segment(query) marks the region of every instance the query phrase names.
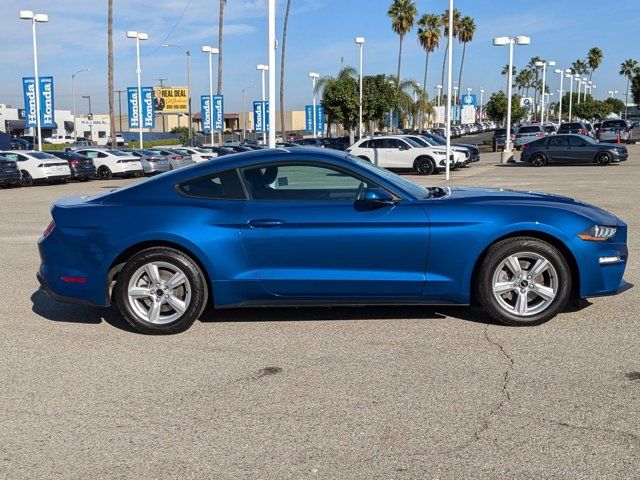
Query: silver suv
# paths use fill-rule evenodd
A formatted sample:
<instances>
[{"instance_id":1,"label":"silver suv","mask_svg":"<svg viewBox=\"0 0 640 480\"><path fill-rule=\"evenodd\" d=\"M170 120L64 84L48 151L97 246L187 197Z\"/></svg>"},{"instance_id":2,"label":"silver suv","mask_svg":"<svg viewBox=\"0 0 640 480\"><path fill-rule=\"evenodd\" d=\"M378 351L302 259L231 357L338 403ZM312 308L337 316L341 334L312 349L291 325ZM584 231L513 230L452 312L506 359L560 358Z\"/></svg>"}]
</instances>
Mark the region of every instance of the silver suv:
<instances>
[{"instance_id":1,"label":"silver suv","mask_svg":"<svg viewBox=\"0 0 640 480\"><path fill-rule=\"evenodd\" d=\"M598 130L597 135L598 140L602 142L617 142L619 137L621 142L628 142L631 137L631 124L623 119L618 119L616 120L605 120Z\"/></svg>"}]
</instances>

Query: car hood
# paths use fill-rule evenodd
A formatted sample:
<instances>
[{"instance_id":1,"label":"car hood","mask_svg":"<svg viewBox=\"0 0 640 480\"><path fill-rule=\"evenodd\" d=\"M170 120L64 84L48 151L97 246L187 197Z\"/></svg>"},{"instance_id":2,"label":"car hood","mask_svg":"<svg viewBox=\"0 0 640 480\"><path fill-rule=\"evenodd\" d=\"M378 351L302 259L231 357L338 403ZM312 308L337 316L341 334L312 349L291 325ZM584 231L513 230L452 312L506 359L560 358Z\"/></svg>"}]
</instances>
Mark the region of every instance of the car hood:
<instances>
[{"instance_id":1,"label":"car hood","mask_svg":"<svg viewBox=\"0 0 640 480\"><path fill-rule=\"evenodd\" d=\"M452 187L447 198L455 202L465 203L484 204L489 206L508 205L557 208L572 211L583 215L600 224L607 225L617 225L622 222L614 215L600 208L569 197L553 194L507 189L498 189L463 187Z\"/></svg>"}]
</instances>

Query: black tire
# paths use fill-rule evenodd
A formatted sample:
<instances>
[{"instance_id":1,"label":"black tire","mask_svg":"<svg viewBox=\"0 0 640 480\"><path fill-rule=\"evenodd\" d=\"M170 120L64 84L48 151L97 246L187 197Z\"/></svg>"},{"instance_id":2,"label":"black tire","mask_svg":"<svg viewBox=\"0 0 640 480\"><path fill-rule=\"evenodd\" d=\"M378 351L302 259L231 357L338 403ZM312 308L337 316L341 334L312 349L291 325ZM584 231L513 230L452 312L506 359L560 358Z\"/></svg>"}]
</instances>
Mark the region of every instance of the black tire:
<instances>
[{"instance_id":1,"label":"black tire","mask_svg":"<svg viewBox=\"0 0 640 480\"><path fill-rule=\"evenodd\" d=\"M201 314L206 306L208 297L208 289L205 277L201 269L193 259L178 250L165 247L155 247L143 251L129 259L119 274L115 288L115 297L118 308L125 319L133 328L142 333L160 335L180 333L188 329ZM147 321L131 304L128 293L129 283L139 270L152 262L166 264L182 272L187 280L184 289L184 293L189 292L188 303L185 298L186 307L182 315L175 311L175 313L179 317L169 323L160 324ZM171 312L173 309L168 302L160 301L160 307ZM144 298L138 301L148 300L152 305L155 299ZM148 286L154 288L153 284Z\"/></svg>"},{"instance_id":2,"label":"black tire","mask_svg":"<svg viewBox=\"0 0 640 480\"><path fill-rule=\"evenodd\" d=\"M606 166L612 163L612 155L608 152L600 152L596 157L595 161L597 165L602 166Z\"/></svg>"},{"instance_id":3,"label":"black tire","mask_svg":"<svg viewBox=\"0 0 640 480\"><path fill-rule=\"evenodd\" d=\"M34 182L32 177L27 171L23 170L21 172L21 180L20 182L23 187L28 187L33 186Z\"/></svg>"},{"instance_id":4,"label":"black tire","mask_svg":"<svg viewBox=\"0 0 640 480\"><path fill-rule=\"evenodd\" d=\"M436 166L434 161L430 158L426 157L422 157L415 160L414 164L414 168L416 172L420 175L430 175L434 174L436 170Z\"/></svg>"},{"instance_id":5,"label":"black tire","mask_svg":"<svg viewBox=\"0 0 640 480\"><path fill-rule=\"evenodd\" d=\"M478 300L487 313L494 319L502 324L510 326L532 326L544 323L551 319L565 307L570 297L572 286L571 272L566 259L555 247L548 243L539 239L528 237L516 237L497 242L489 248L477 272L475 289ZM495 278L500 278L504 271L502 267L507 259L515 255L520 259L519 263L522 267L523 277L521 281L514 273L512 279L507 279L502 283L507 284L513 281L519 285L510 292L503 293L503 302L499 301L493 287ZM543 280L555 277L555 297L547 301L548 305L544 306L544 298L535 294L535 283L537 278ZM550 266L544 273L532 280L526 277L533 267L532 262L525 266L527 255L535 255L548 261ZM517 310L519 293L523 291L527 310L531 297L532 305L530 314L521 315L513 313L509 308L510 301L514 303L513 308ZM524 288L520 288L524 283L529 284ZM544 307L540 312L535 310Z\"/></svg>"},{"instance_id":6,"label":"black tire","mask_svg":"<svg viewBox=\"0 0 640 480\"><path fill-rule=\"evenodd\" d=\"M97 173L97 177L102 180L110 180L112 177L112 173L110 169L106 166L103 165L98 168Z\"/></svg>"},{"instance_id":7,"label":"black tire","mask_svg":"<svg viewBox=\"0 0 640 480\"><path fill-rule=\"evenodd\" d=\"M531 162L531 164L536 167L542 167L547 165L547 160L545 156L541 154L536 154L532 157Z\"/></svg>"}]
</instances>

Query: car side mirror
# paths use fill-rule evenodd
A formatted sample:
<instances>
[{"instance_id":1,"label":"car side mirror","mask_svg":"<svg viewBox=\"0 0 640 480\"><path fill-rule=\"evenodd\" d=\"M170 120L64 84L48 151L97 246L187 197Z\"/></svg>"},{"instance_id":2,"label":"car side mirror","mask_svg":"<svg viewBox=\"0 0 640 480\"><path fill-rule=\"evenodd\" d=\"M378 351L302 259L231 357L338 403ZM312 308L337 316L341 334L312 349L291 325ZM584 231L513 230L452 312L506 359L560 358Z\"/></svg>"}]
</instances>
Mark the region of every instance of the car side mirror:
<instances>
[{"instance_id":1,"label":"car side mirror","mask_svg":"<svg viewBox=\"0 0 640 480\"><path fill-rule=\"evenodd\" d=\"M395 205L397 202L396 198L386 190L380 187L373 187L366 190L363 198L357 200L355 205L369 209Z\"/></svg>"}]
</instances>

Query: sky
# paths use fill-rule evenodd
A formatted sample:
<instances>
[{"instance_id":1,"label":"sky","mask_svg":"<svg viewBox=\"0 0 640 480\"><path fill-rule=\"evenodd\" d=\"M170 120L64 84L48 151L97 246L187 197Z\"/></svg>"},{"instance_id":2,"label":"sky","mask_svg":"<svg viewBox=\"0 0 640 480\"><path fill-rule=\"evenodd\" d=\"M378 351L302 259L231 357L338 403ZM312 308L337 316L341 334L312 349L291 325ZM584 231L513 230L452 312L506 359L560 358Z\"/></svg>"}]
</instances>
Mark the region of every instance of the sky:
<instances>
[{"instance_id":1,"label":"sky","mask_svg":"<svg viewBox=\"0 0 640 480\"><path fill-rule=\"evenodd\" d=\"M558 67L566 68L576 59L585 57L589 48L597 46L604 51L604 62L594 75L595 97L605 99L609 90L625 91L625 80L618 75L620 63L627 58L639 58L635 34L640 18L640 0L611 1L593 0L456 0L455 8L475 19L478 28L473 41L468 45L462 80L462 88L485 89L486 95L503 87L506 82L499 70L508 62L508 48L491 46L493 36L529 35L532 45L516 47L514 63L519 70L534 55L557 62ZM23 0L13 3L3 0L5 4L0 22L0 45L4 46L0 59L0 103L22 108L21 77L33 75L33 57L30 24L18 18L18 10L27 9L49 14L49 23L38 25L40 75L54 75L56 109L71 109L71 74L85 67L92 70L77 76L78 113L87 113L87 104L80 96L91 95L93 113L107 113L107 0ZM306 73L314 71L322 75L335 75L342 64L358 67L358 50L353 37L366 37L364 74L396 73L399 40L392 30L386 13L391 0L292 0L287 47L286 110L300 110L311 100L311 82ZM192 51L192 94L196 112L199 95L208 93L208 57L199 49L206 44L217 46L218 0L114 0L115 88L120 89L135 85L135 42L125 37L126 30L137 30L149 33L149 41L142 43L143 85L158 85L158 78L166 78L165 85L186 86L185 54L175 48L159 48L163 42L179 45ZM223 85L226 113L242 110L241 91L247 87L247 106L261 95L260 74L254 66L267 62L267 0L228 0L225 12ZM416 27L405 37L402 76L423 82L425 55L417 40ZM430 96L441 77L445 39L431 57L427 84ZM419 13L442 13L448 6L448 0L415 0ZM454 39L454 80L457 81L462 48ZM277 6L277 32L281 36L285 4L279 0ZM550 75L551 91L559 89L558 75Z\"/></svg>"}]
</instances>

